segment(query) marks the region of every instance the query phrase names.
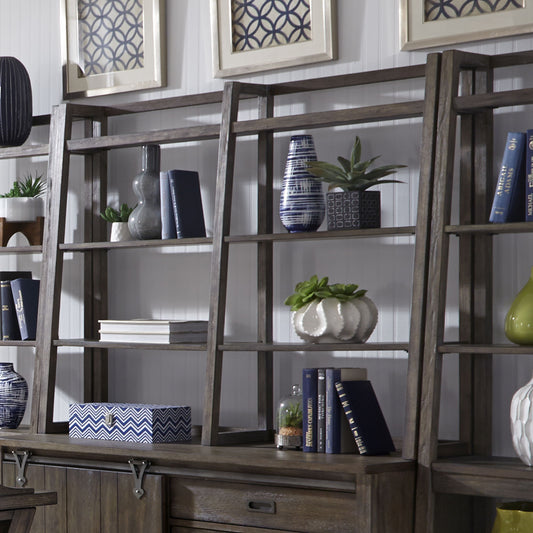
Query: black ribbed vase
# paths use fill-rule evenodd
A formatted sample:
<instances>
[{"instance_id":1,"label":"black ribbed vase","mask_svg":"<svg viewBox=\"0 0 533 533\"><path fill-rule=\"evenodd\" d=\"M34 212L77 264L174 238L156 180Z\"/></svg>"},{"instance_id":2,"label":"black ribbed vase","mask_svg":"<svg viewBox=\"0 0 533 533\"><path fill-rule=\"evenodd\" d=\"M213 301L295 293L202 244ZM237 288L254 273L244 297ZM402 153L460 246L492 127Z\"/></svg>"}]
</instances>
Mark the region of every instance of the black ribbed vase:
<instances>
[{"instance_id":1,"label":"black ribbed vase","mask_svg":"<svg viewBox=\"0 0 533 533\"><path fill-rule=\"evenodd\" d=\"M32 93L30 79L27 70L19 60L13 57L0 57L0 146L18 146L23 144L30 134L32 123Z\"/></svg>"}]
</instances>

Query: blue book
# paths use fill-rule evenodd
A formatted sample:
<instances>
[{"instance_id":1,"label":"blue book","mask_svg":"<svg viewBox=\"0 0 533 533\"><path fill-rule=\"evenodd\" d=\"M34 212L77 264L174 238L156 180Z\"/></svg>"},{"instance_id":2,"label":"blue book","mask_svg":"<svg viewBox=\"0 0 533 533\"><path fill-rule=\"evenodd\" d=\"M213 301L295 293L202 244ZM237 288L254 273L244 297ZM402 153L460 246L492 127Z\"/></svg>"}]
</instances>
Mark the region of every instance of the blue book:
<instances>
[{"instance_id":1,"label":"blue book","mask_svg":"<svg viewBox=\"0 0 533 533\"><path fill-rule=\"evenodd\" d=\"M10 283L13 280L19 278L31 278L32 274L31 271L0 271L0 293L1 307L2 329L2 340L19 340L21 339L17 316Z\"/></svg>"},{"instance_id":2,"label":"blue book","mask_svg":"<svg viewBox=\"0 0 533 533\"><path fill-rule=\"evenodd\" d=\"M367 372L365 368L346 368L330 368L326 369L326 443L325 452L333 454L346 453L357 453L358 450L351 432L349 425L338 396L335 385L337 381L367 380Z\"/></svg>"},{"instance_id":3,"label":"blue book","mask_svg":"<svg viewBox=\"0 0 533 533\"><path fill-rule=\"evenodd\" d=\"M10 282L20 333L21 340L35 340L36 338L39 292L40 281L35 279L18 278Z\"/></svg>"},{"instance_id":4,"label":"blue book","mask_svg":"<svg viewBox=\"0 0 533 533\"><path fill-rule=\"evenodd\" d=\"M525 175L525 153L526 137L525 133L519 132L508 132L507 138L491 210L489 218L489 222L494 223L515 222L524 220Z\"/></svg>"},{"instance_id":5,"label":"blue book","mask_svg":"<svg viewBox=\"0 0 533 533\"><path fill-rule=\"evenodd\" d=\"M385 454L396 451L387 425L371 383L368 379L359 381L342 381L336 382L336 388L346 417L349 423L354 438L361 455L376 455Z\"/></svg>"},{"instance_id":6,"label":"blue book","mask_svg":"<svg viewBox=\"0 0 533 533\"><path fill-rule=\"evenodd\" d=\"M201 195L198 172L182 170L168 170L170 192L173 209L176 228L177 238L184 238L205 237L206 234Z\"/></svg>"},{"instance_id":7,"label":"blue book","mask_svg":"<svg viewBox=\"0 0 533 533\"><path fill-rule=\"evenodd\" d=\"M528 129L526 133L526 167L525 174L526 172L525 187L525 221L533 221L533 129Z\"/></svg>"},{"instance_id":8,"label":"blue book","mask_svg":"<svg viewBox=\"0 0 533 533\"><path fill-rule=\"evenodd\" d=\"M317 433L316 429L317 419L317 379L318 373L317 368L304 368L302 376L302 391L303 413L303 446L302 448L304 452L317 452Z\"/></svg>"},{"instance_id":9,"label":"blue book","mask_svg":"<svg viewBox=\"0 0 533 533\"><path fill-rule=\"evenodd\" d=\"M161 238L164 239L173 239L177 238L171 195L170 194L170 189L168 173L165 171L160 171L160 194L161 216L162 233Z\"/></svg>"}]
</instances>

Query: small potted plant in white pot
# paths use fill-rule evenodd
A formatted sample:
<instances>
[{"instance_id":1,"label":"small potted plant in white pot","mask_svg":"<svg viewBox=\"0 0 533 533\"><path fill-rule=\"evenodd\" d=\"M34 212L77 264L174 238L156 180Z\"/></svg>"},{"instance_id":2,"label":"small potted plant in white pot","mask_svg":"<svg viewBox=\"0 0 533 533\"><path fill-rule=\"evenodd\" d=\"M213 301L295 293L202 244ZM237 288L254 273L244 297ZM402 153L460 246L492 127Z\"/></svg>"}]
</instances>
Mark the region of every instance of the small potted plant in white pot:
<instances>
[{"instance_id":1,"label":"small potted plant in white pot","mask_svg":"<svg viewBox=\"0 0 533 533\"><path fill-rule=\"evenodd\" d=\"M8 192L0 195L0 217L5 219L9 222L20 222L33 221L40 217L44 217L44 195L46 191L46 183L41 175L34 178L30 173L25 179L21 180L17 178Z\"/></svg>"},{"instance_id":2,"label":"small potted plant in white pot","mask_svg":"<svg viewBox=\"0 0 533 533\"><path fill-rule=\"evenodd\" d=\"M328 184L328 192L326 196L327 218L328 230L349 229L377 228L381 227L381 212L380 191L367 191L372 186L388 183L400 183L402 181L383 178L396 172L406 165L389 165L368 169L379 156L374 157L366 161L361 161L361 141L357 135L349 159L338 156L339 166L323 161L312 161L307 164L308 171Z\"/></svg>"},{"instance_id":3,"label":"small potted plant in white pot","mask_svg":"<svg viewBox=\"0 0 533 533\"><path fill-rule=\"evenodd\" d=\"M294 293L283 302L291 307L292 315L292 323L297 334L302 340L313 343L340 342L363 343L369 338L377 323L378 311L373 301L366 296L366 290L360 290L357 284L329 284L328 277L319 278L314 274L309 280L297 283Z\"/></svg>"},{"instance_id":4,"label":"small potted plant in white pot","mask_svg":"<svg viewBox=\"0 0 533 533\"><path fill-rule=\"evenodd\" d=\"M109 205L102 214L101 212L101 217L107 222L111 223L111 230L110 241L113 242L133 240L128 227L128 218L135 207L130 207L125 203L123 203L118 210Z\"/></svg>"}]
</instances>

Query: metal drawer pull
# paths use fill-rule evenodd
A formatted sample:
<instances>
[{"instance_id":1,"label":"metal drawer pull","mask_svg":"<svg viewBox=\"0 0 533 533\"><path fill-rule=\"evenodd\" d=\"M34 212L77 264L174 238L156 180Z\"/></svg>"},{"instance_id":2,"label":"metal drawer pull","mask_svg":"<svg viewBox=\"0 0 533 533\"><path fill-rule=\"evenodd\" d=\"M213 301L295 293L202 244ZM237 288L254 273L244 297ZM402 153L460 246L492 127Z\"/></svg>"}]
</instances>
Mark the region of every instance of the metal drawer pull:
<instances>
[{"instance_id":1,"label":"metal drawer pull","mask_svg":"<svg viewBox=\"0 0 533 533\"><path fill-rule=\"evenodd\" d=\"M276 513L276 505L274 501L248 501L248 511L252 512L256 512L274 514Z\"/></svg>"}]
</instances>

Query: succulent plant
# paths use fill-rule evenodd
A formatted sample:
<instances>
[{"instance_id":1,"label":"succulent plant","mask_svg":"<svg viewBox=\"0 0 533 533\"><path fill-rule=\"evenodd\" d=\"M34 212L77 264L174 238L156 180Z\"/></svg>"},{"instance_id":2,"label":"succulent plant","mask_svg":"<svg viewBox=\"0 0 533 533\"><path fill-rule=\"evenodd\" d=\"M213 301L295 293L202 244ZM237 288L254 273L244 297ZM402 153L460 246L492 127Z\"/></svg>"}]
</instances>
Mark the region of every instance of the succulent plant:
<instances>
[{"instance_id":1,"label":"succulent plant","mask_svg":"<svg viewBox=\"0 0 533 533\"><path fill-rule=\"evenodd\" d=\"M295 287L295 293L288 297L285 301L285 305L291 306L291 311L295 311L314 300L319 300L332 297L336 298L342 302L348 301L365 295L367 290L358 290L358 285L354 284L341 284L339 283L328 285L329 278L325 277L318 279L317 275L313 275L308 281L299 282Z\"/></svg>"},{"instance_id":2,"label":"succulent plant","mask_svg":"<svg viewBox=\"0 0 533 533\"><path fill-rule=\"evenodd\" d=\"M357 135L352 149L350 160L340 156L337 158L340 164L340 167L324 161L309 161L307 164L307 170L312 174L329 184L328 189L340 188L345 191L363 191L375 185L387 183L402 183L402 181L383 178L394 173L400 168L404 168L407 165L387 165L369 170L369 167L381 156L377 156L366 161L361 161L361 141Z\"/></svg>"},{"instance_id":3,"label":"succulent plant","mask_svg":"<svg viewBox=\"0 0 533 533\"><path fill-rule=\"evenodd\" d=\"M286 427L301 428L303 421L303 414L302 407L300 403L294 403L296 404L288 405L285 409L280 415L280 427Z\"/></svg>"},{"instance_id":4,"label":"succulent plant","mask_svg":"<svg viewBox=\"0 0 533 533\"><path fill-rule=\"evenodd\" d=\"M0 197L5 198L30 197L40 197L45 193L46 185L42 178L42 174L34 178L31 174L28 174L24 180L16 179L13 184L12 188L6 193L0 195Z\"/></svg>"},{"instance_id":5,"label":"succulent plant","mask_svg":"<svg viewBox=\"0 0 533 533\"><path fill-rule=\"evenodd\" d=\"M118 222L127 222L130 215L134 208L135 207L130 207L125 203L123 203L118 210L117 210L110 206L107 207L103 213L101 213L101 217L106 221L111 223Z\"/></svg>"}]
</instances>

